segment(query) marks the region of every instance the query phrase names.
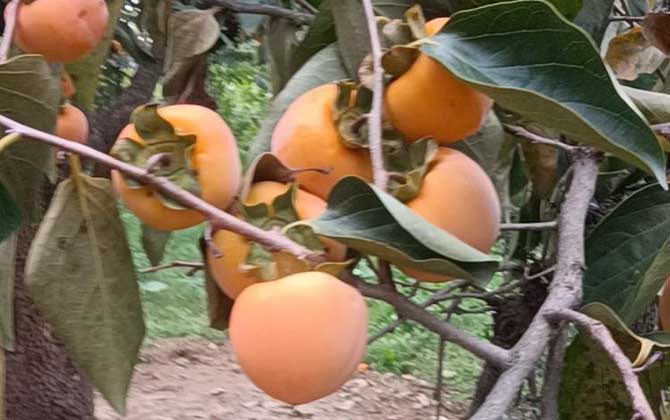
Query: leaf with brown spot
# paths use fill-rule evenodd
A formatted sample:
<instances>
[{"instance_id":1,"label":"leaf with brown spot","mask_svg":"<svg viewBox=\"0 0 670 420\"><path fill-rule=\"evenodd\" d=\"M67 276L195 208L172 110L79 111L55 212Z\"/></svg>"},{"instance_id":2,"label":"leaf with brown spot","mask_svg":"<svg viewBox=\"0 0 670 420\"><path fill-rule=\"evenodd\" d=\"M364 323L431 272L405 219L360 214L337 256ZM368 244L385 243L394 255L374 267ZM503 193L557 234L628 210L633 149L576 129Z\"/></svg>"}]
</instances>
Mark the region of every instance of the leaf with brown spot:
<instances>
[{"instance_id":1,"label":"leaf with brown spot","mask_svg":"<svg viewBox=\"0 0 670 420\"><path fill-rule=\"evenodd\" d=\"M611 40L609 44L605 59L607 63L611 66L617 78L624 80L636 80L641 73L652 73L661 65L665 58L663 53L650 42L642 31L641 27L635 27L618 35Z\"/></svg>"}]
</instances>

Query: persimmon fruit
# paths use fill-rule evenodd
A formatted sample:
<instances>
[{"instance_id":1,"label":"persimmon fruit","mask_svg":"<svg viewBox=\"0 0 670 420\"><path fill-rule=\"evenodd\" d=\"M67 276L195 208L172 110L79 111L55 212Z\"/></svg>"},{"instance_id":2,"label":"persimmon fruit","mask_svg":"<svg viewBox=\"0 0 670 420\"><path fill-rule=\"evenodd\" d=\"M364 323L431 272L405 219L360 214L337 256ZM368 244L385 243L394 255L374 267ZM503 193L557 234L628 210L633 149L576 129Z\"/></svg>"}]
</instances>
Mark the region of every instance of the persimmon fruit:
<instances>
[{"instance_id":1,"label":"persimmon fruit","mask_svg":"<svg viewBox=\"0 0 670 420\"><path fill-rule=\"evenodd\" d=\"M368 318L365 301L358 291L329 274L318 272L302 272L274 281L255 284L244 290L235 301L230 318L230 335L232 346L241 367L254 384L273 398L295 405L307 403L324 397L338 390L355 372L364 355L366 346Z\"/></svg>"},{"instance_id":2,"label":"persimmon fruit","mask_svg":"<svg viewBox=\"0 0 670 420\"><path fill-rule=\"evenodd\" d=\"M294 169L317 168L331 171L327 175L316 171L306 171L297 175L297 181L304 189L321 198L326 199L329 192L339 179L348 175L356 175L368 180L373 179L368 149L347 148L342 141L333 116L335 103L338 95L338 87L334 84L326 84L312 89L296 99L288 108L277 124L272 135L271 151L286 165Z\"/></svg>"},{"instance_id":3,"label":"persimmon fruit","mask_svg":"<svg viewBox=\"0 0 670 420\"><path fill-rule=\"evenodd\" d=\"M243 266L251 247L249 241L242 236L230 231L220 230L213 235L214 244L223 255L219 258L215 258L213 252L209 249L208 262L213 276L220 288L230 297L234 299L246 288L260 281L252 272L246 270ZM252 185L243 204L251 206L262 203L270 204L275 198L285 193L290 185L271 181L262 181ZM305 191L298 189L295 198L295 208L299 218L303 220L318 217L326 208L326 203L318 197ZM326 252L326 258L331 261L341 261L345 259L346 247L332 240L321 239Z\"/></svg>"},{"instance_id":4,"label":"persimmon fruit","mask_svg":"<svg viewBox=\"0 0 670 420\"><path fill-rule=\"evenodd\" d=\"M190 163L196 172L202 199L221 209L227 209L238 193L241 185L241 164L235 139L226 122L215 112L207 108L196 105L181 104L158 108L158 115L172 125L175 131L182 135L193 135L197 139L190 157ZM131 188L117 171L112 171L111 175L114 189L126 206L145 224L159 230L170 231L191 227L206 220L205 216L195 210L170 208L163 203L156 192L150 187ZM140 145L146 145L145 139L141 138L133 124L129 124L121 132L117 139L128 139Z\"/></svg>"},{"instance_id":5,"label":"persimmon fruit","mask_svg":"<svg viewBox=\"0 0 670 420\"><path fill-rule=\"evenodd\" d=\"M499 200L495 189L489 177L480 166L466 155L456 150L441 147L436 157L430 164L418 196L406 203L409 208L427 221L480 251L488 253L499 235L501 212ZM403 271L419 280L429 282L441 282L451 279L447 276L425 272L403 267Z\"/></svg>"},{"instance_id":6,"label":"persimmon fruit","mask_svg":"<svg viewBox=\"0 0 670 420\"><path fill-rule=\"evenodd\" d=\"M455 78L447 69L434 59L421 53L407 71L391 82L386 91L385 100L385 114L393 126L411 142L429 136L442 145L447 145L466 138L476 133L481 127L492 105L492 101L485 95ZM425 26L427 36L435 35L447 22L449 18L439 18L429 21Z\"/></svg>"},{"instance_id":7,"label":"persimmon fruit","mask_svg":"<svg viewBox=\"0 0 670 420\"><path fill-rule=\"evenodd\" d=\"M92 51L102 39L106 30L109 14L105 0L36 0L28 4L20 3L18 10L14 39L18 46L27 53L42 54L48 62L71 63Z\"/></svg>"},{"instance_id":8,"label":"persimmon fruit","mask_svg":"<svg viewBox=\"0 0 670 420\"><path fill-rule=\"evenodd\" d=\"M70 104L66 104L58 111L55 134L60 137L83 144L88 143L89 129L88 121L84 113L76 107Z\"/></svg>"}]
</instances>

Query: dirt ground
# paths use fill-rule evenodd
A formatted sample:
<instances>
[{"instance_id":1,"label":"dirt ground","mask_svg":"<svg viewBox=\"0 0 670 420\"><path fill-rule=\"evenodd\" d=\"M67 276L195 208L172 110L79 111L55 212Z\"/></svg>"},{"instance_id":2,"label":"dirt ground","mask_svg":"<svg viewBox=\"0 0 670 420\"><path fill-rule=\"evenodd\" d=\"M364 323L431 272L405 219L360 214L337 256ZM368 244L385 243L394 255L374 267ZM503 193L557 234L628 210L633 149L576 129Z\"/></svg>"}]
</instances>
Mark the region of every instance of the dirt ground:
<instances>
[{"instance_id":1,"label":"dirt ground","mask_svg":"<svg viewBox=\"0 0 670 420\"><path fill-rule=\"evenodd\" d=\"M131 387L126 420L253 420L286 419L341 420L427 420L436 419L436 404L431 397L433 392L431 384L406 375L401 377L369 371L357 374L337 393L317 402L297 407L292 407L272 399L256 389L240 370L227 344L216 344L203 340L168 340L149 347L143 352ZM465 406L445 401L439 420L456 420L462 418ZM101 420L115 420L123 418L114 413L99 395L96 404L96 419Z\"/></svg>"}]
</instances>

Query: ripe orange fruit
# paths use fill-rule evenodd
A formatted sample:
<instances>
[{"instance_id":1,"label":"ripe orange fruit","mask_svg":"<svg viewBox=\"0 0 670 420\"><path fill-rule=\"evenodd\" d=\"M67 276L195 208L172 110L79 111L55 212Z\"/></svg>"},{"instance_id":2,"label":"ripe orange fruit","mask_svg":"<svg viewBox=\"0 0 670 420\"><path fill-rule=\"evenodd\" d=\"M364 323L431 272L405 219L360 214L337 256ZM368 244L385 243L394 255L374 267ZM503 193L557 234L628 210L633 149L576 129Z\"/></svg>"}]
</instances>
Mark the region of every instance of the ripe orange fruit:
<instances>
[{"instance_id":1,"label":"ripe orange fruit","mask_svg":"<svg viewBox=\"0 0 670 420\"><path fill-rule=\"evenodd\" d=\"M243 370L258 387L272 397L294 405L307 403L324 397L338 390L355 372L364 355L367 337L367 309L364 299L358 291L329 274L318 272L303 272L274 281L255 284L244 290L235 301L230 320L230 336L233 349Z\"/></svg>"},{"instance_id":2,"label":"ripe orange fruit","mask_svg":"<svg viewBox=\"0 0 670 420\"><path fill-rule=\"evenodd\" d=\"M75 94L76 90L73 82L70 76L67 71L63 71L61 75L60 81L61 95L63 98L70 99Z\"/></svg>"},{"instance_id":3,"label":"ripe orange fruit","mask_svg":"<svg viewBox=\"0 0 670 420\"><path fill-rule=\"evenodd\" d=\"M214 243L223 256L217 258L209 251L208 261L212 274L220 287L228 296L234 299L247 287L259 281L253 272L246 271L243 266L251 247L247 239L231 231L221 230L215 233L213 237ZM245 205L254 205L262 203L270 204L276 197L286 192L290 185L269 181L265 181L254 184L245 200ZM295 206L298 216L302 220L318 217L326 208L326 203L319 198L303 190L298 190L295 199ZM346 249L343 245L331 240L323 239L322 243L326 249L327 259L331 261L344 261Z\"/></svg>"},{"instance_id":4,"label":"ripe orange fruit","mask_svg":"<svg viewBox=\"0 0 670 420\"><path fill-rule=\"evenodd\" d=\"M392 125L411 142L427 136L433 137L439 144L446 145L464 139L476 133L481 127L492 105L492 101L485 95L468 86L454 77L450 72L434 59L421 53L408 71L401 75L388 86L385 97L385 113ZM425 27L428 36L435 34L447 23L448 18L440 18L429 21Z\"/></svg>"},{"instance_id":5,"label":"ripe orange fruit","mask_svg":"<svg viewBox=\"0 0 670 420\"><path fill-rule=\"evenodd\" d=\"M298 174L297 181L306 190L325 200L329 192L339 179L348 175L356 175L368 180L372 180L372 174L368 150L347 148L342 142L333 117L334 107L338 92L336 84L326 84L313 89L298 97L288 108L277 124L273 133L271 151L285 164L293 169L316 168L332 170L328 175L311 171Z\"/></svg>"},{"instance_id":6,"label":"ripe orange fruit","mask_svg":"<svg viewBox=\"0 0 670 420\"><path fill-rule=\"evenodd\" d=\"M226 209L238 193L241 183L241 164L235 139L227 124L216 112L198 105L173 105L157 109L159 116L171 124L177 133L184 135L193 135L196 139L195 147L190 158L192 167L197 171L197 178L201 192L201 198L219 208ZM145 224L156 229L169 231L191 227L204 221L205 217L197 211L186 209L176 209L167 207L150 187L130 188L118 171L111 171L112 181L115 190L127 207ZM123 129L118 138L122 139L127 138L142 146L146 144L131 123Z\"/></svg>"},{"instance_id":7,"label":"ripe orange fruit","mask_svg":"<svg viewBox=\"0 0 670 420\"><path fill-rule=\"evenodd\" d=\"M29 4L21 3L18 10L14 39L18 46L27 53L40 54L44 56L47 61L67 63L73 62L93 50L102 39L105 33L109 15L105 0L36 0Z\"/></svg>"},{"instance_id":8,"label":"ripe orange fruit","mask_svg":"<svg viewBox=\"0 0 670 420\"><path fill-rule=\"evenodd\" d=\"M57 116L55 135L73 141L84 144L88 143L89 127L88 120L82 111L70 104L62 106Z\"/></svg>"},{"instance_id":9,"label":"ripe orange fruit","mask_svg":"<svg viewBox=\"0 0 670 420\"><path fill-rule=\"evenodd\" d=\"M499 200L495 189L489 177L477 163L464 154L454 149L440 148L436 158L430 165L418 196L405 204L423 218L437 227L442 229L471 246L487 254L499 235L501 212ZM422 281L433 282L447 281L451 277L405 268L404 272Z\"/></svg>"}]
</instances>

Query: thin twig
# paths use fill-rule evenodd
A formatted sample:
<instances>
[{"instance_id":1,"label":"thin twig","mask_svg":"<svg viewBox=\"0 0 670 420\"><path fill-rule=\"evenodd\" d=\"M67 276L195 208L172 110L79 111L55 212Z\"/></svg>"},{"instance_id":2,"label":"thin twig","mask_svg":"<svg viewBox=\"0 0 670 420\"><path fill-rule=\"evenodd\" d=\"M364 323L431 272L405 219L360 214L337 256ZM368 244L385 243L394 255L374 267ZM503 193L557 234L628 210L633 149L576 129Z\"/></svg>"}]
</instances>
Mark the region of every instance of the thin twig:
<instances>
[{"instance_id":1,"label":"thin twig","mask_svg":"<svg viewBox=\"0 0 670 420\"><path fill-rule=\"evenodd\" d=\"M169 165L171 161L171 155L168 153L159 153L152 156L148 159L146 164L144 167L145 171L151 173L155 171L158 167L163 166Z\"/></svg>"},{"instance_id":2,"label":"thin twig","mask_svg":"<svg viewBox=\"0 0 670 420\"><path fill-rule=\"evenodd\" d=\"M658 124L652 125L652 129L658 134L660 134L666 136L670 136L670 123L661 123L663 124Z\"/></svg>"},{"instance_id":3,"label":"thin twig","mask_svg":"<svg viewBox=\"0 0 670 420\"><path fill-rule=\"evenodd\" d=\"M562 204L559 219L557 262L556 270L548 296L527 330L511 351L514 356L513 366L503 372L489 394L470 420L499 420L511 405L524 382L542 355L549 341L553 327L543 314L553 310L574 307L581 301L584 258L584 241L585 221L590 201L593 196L598 172L598 154L588 149L578 149L575 154L574 173L568 191Z\"/></svg>"},{"instance_id":4,"label":"thin twig","mask_svg":"<svg viewBox=\"0 0 670 420\"><path fill-rule=\"evenodd\" d=\"M628 392L630 396L633 407L639 419L644 420L657 420L648 402L640 385L638 377L633 368L630 360L622 351L613 338L606 326L600 322L581 313L570 309L560 309L558 310L545 312L544 315L551 320L556 321L568 321L574 324L583 332L589 335L605 352L618 369Z\"/></svg>"},{"instance_id":5,"label":"thin twig","mask_svg":"<svg viewBox=\"0 0 670 420\"><path fill-rule=\"evenodd\" d=\"M559 407L559 397L562 368L569 337L567 326L561 325L557 330L549 345L549 351L545 367L545 374L542 391L541 408L541 418L544 420L559 420L560 416Z\"/></svg>"},{"instance_id":6,"label":"thin twig","mask_svg":"<svg viewBox=\"0 0 670 420\"><path fill-rule=\"evenodd\" d=\"M637 374L639 374L647 370L656 363L664 358L664 354L658 351L653 353L643 365L637 368L634 368L633 371Z\"/></svg>"},{"instance_id":7,"label":"thin twig","mask_svg":"<svg viewBox=\"0 0 670 420\"><path fill-rule=\"evenodd\" d=\"M288 19L298 24L305 24L310 22L314 17L310 14L299 12L281 7L269 5L229 0L211 0L207 1L207 6L218 6L236 13L257 14L283 18Z\"/></svg>"},{"instance_id":8,"label":"thin twig","mask_svg":"<svg viewBox=\"0 0 670 420\"><path fill-rule=\"evenodd\" d=\"M395 291L384 288L364 282L350 272L346 272L343 278L355 287L365 296L386 302L393 306L400 317L413 321L438 334L445 340L455 343L479 357L497 366L508 367L512 359L509 351L480 338L463 331L443 321L422 307Z\"/></svg>"},{"instance_id":9,"label":"thin twig","mask_svg":"<svg viewBox=\"0 0 670 420\"><path fill-rule=\"evenodd\" d=\"M557 227L557 221L551 221L547 222L527 223L504 223L500 225L500 231L540 231L555 230Z\"/></svg>"},{"instance_id":10,"label":"thin twig","mask_svg":"<svg viewBox=\"0 0 670 420\"><path fill-rule=\"evenodd\" d=\"M0 63L3 63L7 61L13 38L16 24L18 9L20 0L13 0L8 4L6 5L5 12L5 26L2 41L0 44Z\"/></svg>"},{"instance_id":11,"label":"thin twig","mask_svg":"<svg viewBox=\"0 0 670 420\"><path fill-rule=\"evenodd\" d=\"M373 96L371 109L367 117L369 134L369 145L373 171L373 176L375 184L380 189L385 190L388 182L388 174L385 168L384 163L382 144L382 110L384 82L384 71L382 65L382 51L377 22L375 17L373 5L371 0L362 0L365 11L370 40L373 71Z\"/></svg>"},{"instance_id":12,"label":"thin twig","mask_svg":"<svg viewBox=\"0 0 670 420\"><path fill-rule=\"evenodd\" d=\"M367 342L368 346L372 344L380 339L386 335L392 333L399 327L403 324L405 320L398 318L393 322L384 327L384 328L369 338Z\"/></svg>"},{"instance_id":13,"label":"thin twig","mask_svg":"<svg viewBox=\"0 0 670 420\"><path fill-rule=\"evenodd\" d=\"M315 7L305 0L296 0L294 1L312 14L316 14L318 12L318 8Z\"/></svg>"},{"instance_id":14,"label":"thin twig","mask_svg":"<svg viewBox=\"0 0 670 420\"><path fill-rule=\"evenodd\" d=\"M610 16L608 20L610 21L608 22L621 22L621 21L629 23L638 23L644 20L644 16Z\"/></svg>"},{"instance_id":15,"label":"thin twig","mask_svg":"<svg viewBox=\"0 0 670 420\"><path fill-rule=\"evenodd\" d=\"M0 124L8 128L7 133L18 133L30 138L62 149L89 159L118 171L135 180L145 185L150 185L159 192L173 199L182 205L199 212L208 218L210 222L218 228L230 230L254 241L272 250L283 250L299 258L316 263L322 262L324 257L293 241L279 232L273 231L265 231L231 215L172 183L167 179L155 176L143 169L118 160L111 156L96 150L88 146L67 140L26 126L4 116L0 115Z\"/></svg>"},{"instance_id":16,"label":"thin twig","mask_svg":"<svg viewBox=\"0 0 670 420\"><path fill-rule=\"evenodd\" d=\"M543 277L555 271L556 271L556 265L555 265L548 268L537 273L535 273L531 275L525 275L525 279L528 280L535 280L535 279Z\"/></svg>"},{"instance_id":17,"label":"thin twig","mask_svg":"<svg viewBox=\"0 0 670 420\"><path fill-rule=\"evenodd\" d=\"M505 124L504 127L506 130L518 136L528 139L534 143L543 144L549 145L569 152L574 152L577 147L569 145L558 140L546 138L531 132L523 127Z\"/></svg>"},{"instance_id":18,"label":"thin twig","mask_svg":"<svg viewBox=\"0 0 670 420\"><path fill-rule=\"evenodd\" d=\"M168 263L156 266L141 270L140 273L151 273L173 268L188 268L198 270L204 269L204 264L200 262L173 261L173 262Z\"/></svg>"}]
</instances>

